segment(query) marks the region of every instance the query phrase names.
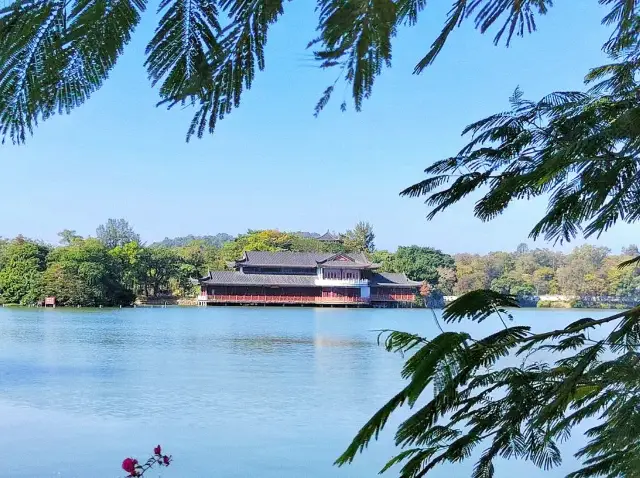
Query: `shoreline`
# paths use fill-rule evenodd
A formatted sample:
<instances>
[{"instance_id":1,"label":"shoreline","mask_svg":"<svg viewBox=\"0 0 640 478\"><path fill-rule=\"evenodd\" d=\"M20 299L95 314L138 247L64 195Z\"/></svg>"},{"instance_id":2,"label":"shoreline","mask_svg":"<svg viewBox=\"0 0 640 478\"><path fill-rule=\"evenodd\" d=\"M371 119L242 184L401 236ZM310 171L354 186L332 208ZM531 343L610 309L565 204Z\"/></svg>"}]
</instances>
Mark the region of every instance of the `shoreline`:
<instances>
[{"instance_id":1,"label":"shoreline","mask_svg":"<svg viewBox=\"0 0 640 478\"><path fill-rule=\"evenodd\" d=\"M34 310L45 310L49 311L61 309L65 311L108 311L136 309L162 309L169 308L173 309L177 308L192 309L214 309L243 308L262 309L266 308L271 309L288 309L311 308L324 309L326 308L352 310L356 309L365 310L375 310L379 309L390 310L430 310L430 308L424 307L390 307L386 308L374 307L301 307L295 304L291 306L273 305L245 305L223 306L224 305L203 307L196 304L174 303L165 304L136 304L129 306L58 306L54 307L34 306L28 306L16 304L1 304L0 308ZM600 306L592 306L594 305L576 307L574 306L557 305L534 306L522 306L518 308L514 308L511 310L533 310L552 311L575 310L624 310L633 308L635 305L624 305L612 306L608 304ZM434 310L443 310L443 307L431 308Z\"/></svg>"}]
</instances>

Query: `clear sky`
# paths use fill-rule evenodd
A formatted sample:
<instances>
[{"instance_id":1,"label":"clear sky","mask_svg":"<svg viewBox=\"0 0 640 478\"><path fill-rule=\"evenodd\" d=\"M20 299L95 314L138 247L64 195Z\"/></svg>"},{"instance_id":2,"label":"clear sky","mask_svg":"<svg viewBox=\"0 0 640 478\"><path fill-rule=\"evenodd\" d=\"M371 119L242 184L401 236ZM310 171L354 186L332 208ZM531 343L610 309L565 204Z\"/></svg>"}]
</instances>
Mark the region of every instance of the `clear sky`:
<instances>
[{"instance_id":1,"label":"clear sky","mask_svg":"<svg viewBox=\"0 0 640 478\"><path fill-rule=\"evenodd\" d=\"M401 31L394 45L394 66L383 74L361 113L339 111L341 92L316 120L311 113L318 98L337 72L320 72L306 47L317 23L312 1L288 2L283 19L271 30L267 52L267 69L258 75L252 89L244 95L241 107L220 123L214 135L184 143L191 111L156 109L157 92L152 90L143 67L145 46L153 32L157 16L150 10L107 83L90 101L69 116L59 116L41 124L26 145L0 147L2 166L0 193L0 235L9 237L21 234L55 242L57 232L67 227L87 236L109 217L126 217L147 242L185 234L237 233L259 228L313 231L344 230L364 219L373 224L379 249L411 244L435 246L448 252L514 250L544 211L545 201L520 202L499 219L485 225L472 216L472 200L459 205L432 222L425 221L426 208L420 199L400 198L397 192L422 178L423 167L455 152L463 143L459 133L466 124L508 107L508 97L518 84L531 99L554 90L580 89L585 71L604 60L599 48L609 33L599 24L603 13L595 0L580 2L580 10L571 2L559 2L547 17L538 20L539 31L532 36L516 39L510 48L492 46L492 35L479 35L470 23L455 32L433 67L416 77L410 72L441 29L449 2L427 8L418 27ZM615 251L638 238L640 227L621 225L598 240ZM529 245L544 247L542 242Z\"/></svg>"}]
</instances>

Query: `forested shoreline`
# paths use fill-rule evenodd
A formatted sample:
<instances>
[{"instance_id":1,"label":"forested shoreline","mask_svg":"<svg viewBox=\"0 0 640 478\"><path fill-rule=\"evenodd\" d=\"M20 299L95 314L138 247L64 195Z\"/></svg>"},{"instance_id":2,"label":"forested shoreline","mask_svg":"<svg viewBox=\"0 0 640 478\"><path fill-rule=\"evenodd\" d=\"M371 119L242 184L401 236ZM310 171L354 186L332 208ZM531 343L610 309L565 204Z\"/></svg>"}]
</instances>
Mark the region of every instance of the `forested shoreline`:
<instances>
[{"instance_id":1,"label":"forested shoreline","mask_svg":"<svg viewBox=\"0 0 640 478\"><path fill-rule=\"evenodd\" d=\"M375 232L370 224L362 222L339 236L342 241L329 243L318 240L319 234L270 230L251 230L236 237L226 234L180 237L146 245L125 219L111 219L97 228L95 237L82 237L70 229L59 232L59 244L54 245L20 236L12 239L0 239L0 304L37 305L47 296L55 296L58 304L66 306L127 306L139 301L189 298L196 294L192 279L206 275L209 270L223 270L245 250L312 252L363 252L380 265L380 271L405 273L410 279L428 283L432 294L440 296L457 296L476 289L489 289L519 297L524 301L546 296L555 297L553 301L533 301L540 306L611 306L640 302L640 268L633 266L620 268L619 264L639 255L638 247L630 245L617 254L604 247L585 245L566 253L543 248L531 249L522 243L512 252L497 251L486 254L448 254L433 248L415 245L398 247L397 251L375 250Z\"/></svg>"}]
</instances>

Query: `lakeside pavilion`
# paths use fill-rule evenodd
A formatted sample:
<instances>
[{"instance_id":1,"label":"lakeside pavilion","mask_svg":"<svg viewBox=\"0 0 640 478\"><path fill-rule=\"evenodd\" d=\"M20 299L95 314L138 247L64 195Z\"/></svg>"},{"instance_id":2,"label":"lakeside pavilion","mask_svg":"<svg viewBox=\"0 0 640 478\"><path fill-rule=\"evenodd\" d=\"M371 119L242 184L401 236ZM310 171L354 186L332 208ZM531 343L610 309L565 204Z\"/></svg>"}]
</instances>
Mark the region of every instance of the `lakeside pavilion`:
<instances>
[{"instance_id":1,"label":"lakeside pavilion","mask_svg":"<svg viewBox=\"0 0 640 478\"><path fill-rule=\"evenodd\" d=\"M404 274L376 272L380 265L370 262L363 253L312 253L247 251L243 253L242 258L229 264L231 271L213 271L198 280L201 290L198 299L198 305L275 305L377 307L413 307L421 283L409 280Z\"/></svg>"}]
</instances>

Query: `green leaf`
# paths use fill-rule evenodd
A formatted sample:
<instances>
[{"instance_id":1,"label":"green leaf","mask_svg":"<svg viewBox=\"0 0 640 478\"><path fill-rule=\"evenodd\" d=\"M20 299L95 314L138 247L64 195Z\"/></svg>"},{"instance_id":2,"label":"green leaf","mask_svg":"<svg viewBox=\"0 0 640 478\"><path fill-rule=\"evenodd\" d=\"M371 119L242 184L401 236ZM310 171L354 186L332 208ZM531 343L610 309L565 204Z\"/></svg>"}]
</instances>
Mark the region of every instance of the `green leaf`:
<instances>
[{"instance_id":1,"label":"green leaf","mask_svg":"<svg viewBox=\"0 0 640 478\"><path fill-rule=\"evenodd\" d=\"M16 143L23 143L40 120L45 120L57 113L67 113L83 103L101 86L128 42L145 6L145 0L78 0L71 3L43 0L30 2L16 2L13 9L5 9L0 15L0 120L0 131L4 142L7 138Z\"/></svg>"},{"instance_id":2,"label":"green leaf","mask_svg":"<svg viewBox=\"0 0 640 478\"><path fill-rule=\"evenodd\" d=\"M163 0L158 8L159 12L164 12L154 36L147 46L148 57L146 65L154 86L159 81L164 80L160 89L160 95L164 98L177 96L182 92L208 80L209 69L206 57L220 50L218 39L222 31L218 18L216 3L212 0Z\"/></svg>"},{"instance_id":3,"label":"green leaf","mask_svg":"<svg viewBox=\"0 0 640 478\"><path fill-rule=\"evenodd\" d=\"M495 314L508 314L505 307L519 307L518 303L515 297L490 290L476 290L467 293L459 297L454 301L447 305L443 313L443 319L447 322L458 322L464 319L481 322Z\"/></svg>"}]
</instances>

